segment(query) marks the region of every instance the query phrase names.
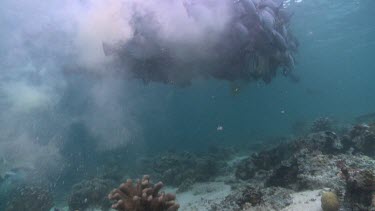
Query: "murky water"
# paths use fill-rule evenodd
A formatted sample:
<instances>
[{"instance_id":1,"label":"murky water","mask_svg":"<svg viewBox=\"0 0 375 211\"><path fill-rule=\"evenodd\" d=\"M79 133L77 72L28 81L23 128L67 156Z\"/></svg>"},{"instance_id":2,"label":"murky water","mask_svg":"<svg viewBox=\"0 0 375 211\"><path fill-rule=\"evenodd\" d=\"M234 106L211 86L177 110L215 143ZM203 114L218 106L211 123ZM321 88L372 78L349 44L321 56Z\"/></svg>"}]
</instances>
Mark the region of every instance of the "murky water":
<instances>
[{"instance_id":1,"label":"murky water","mask_svg":"<svg viewBox=\"0 0 375 211\"><path fill-rule=\"evenodd\" d=\"M74 204L70 194L81 187L99 187L98 195L106 193L128 177L137 178L144 173L170 182L177 187L187 180L163 177L162 171L184 171L190 167L204 176L193 181L207 182L206 177L213 172L217 175L226 175L221 170L201 171L212 166L235 162L236 158L309 132L313 121L326 116L337 131L342 131L357 123L356 118L369 123L375 120L375 82L375 66L373 53L375 49L375 0L318 0L284 1L282 8L290 12L290 21L284 24L298 41L298 50L292 54L295 62L292 76L283 76L284 59L277 60L276 74L269 84L251 72L246 80L241 72L233 81L230 72L245 69L240 60L233 62L236 55L249 50L232 37L239 33L228 30L238 14L230 1L219 3L209 0L198 3L194 1L165 1L161 2L124 0L98 1L93 0L71 1L14 1L2 0L0 9L0 210L21 210L28 202L31 210L48 210L53 206L62 207ZM269 5L256 7L256 16L251 16L253 26L245 38L254 36L249 54L272 55L269 61L286 52L292 55L290 48L284 51L275 47L275 38L263 38L276 34L268 31L261 15ZM104 56L103 42L115 44L115 56ZM81 199L76 195L76 209L82 209L79 204L88 204L86 195ZM33 193L45 197L44 206L35 202ZM145 25L134 23L137 15L145 17ZM92 193L92 188L82 189L82 195ZM183 168L176 170L174 160ZM169 52L168 56L155 54ZM122 53L129 49L129 55ZM255 33L265 33L256 37Z\"/></svg>"}]
</instances>

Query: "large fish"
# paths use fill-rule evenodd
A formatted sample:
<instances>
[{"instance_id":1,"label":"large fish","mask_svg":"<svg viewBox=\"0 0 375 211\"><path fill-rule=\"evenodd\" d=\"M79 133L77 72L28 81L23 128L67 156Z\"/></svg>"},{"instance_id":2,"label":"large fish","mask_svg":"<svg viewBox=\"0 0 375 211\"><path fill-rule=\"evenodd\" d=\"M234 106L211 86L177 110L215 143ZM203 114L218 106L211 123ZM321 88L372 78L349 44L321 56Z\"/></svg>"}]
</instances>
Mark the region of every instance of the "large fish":
<instances>
[{"instance_id":1,"label":"large fish","mask_svg":"<svg viewBox=\"0 0 375 211\"><path fill-rule=\"evenodd\" d=\"M287 27L291 15L282 6L284 0L236 0L227 2L232 6L231 10L234 14L223 29L222 34L205 47L206 43L202 43L200 48L206 52L203 57L196 56L196 51L185 45L180 46L176 43L170 43L159 35L161 27L157 14L135 14L130 23L135 35L127 42L110 44L103 42L103 50L105 55L109 56L113 55L113 60L120 65L125 65L124 71L131 71L133 77L142 79L146 81L154 81L174 84L178 81L190 81L196 76L200 75L229 80L253 79L257 80L263 78L269 82L281 68L286 68L289 72L294 66L294 60L293 56L296 51L298 44ZM208 5L216 0L187 0L184 6L189 17L194 18L196 14L195 8ZM228 71L234 64L246 66L246 71ZM186 66L199 66L199 68L189 68L182 74L179 70ZM258 59L250 59L246 57L258 57ZM187 53L182 55L185 49Z\"/></svg>"},{"instance_id":2,"label":"large fish","mask_svg":"<svg viewBox=\"0 0 375 211\"><path fill-rule=\"evenodd\" d=\"M268 32L272 32L274 30L275 20L274 16L269 12L266 10L260 10L259 15L263 28L267 30Z\"/></svg>"},{"instance_id":3,"label":"large fish","mask_svg":"<svg viewBox=\"0 0 375 211\"><path fill-rule=\"evenodd\" d=\"M252 1L257 8L259 4L262 0L252 0Z\"/></svg>"},{"instance_id":4,"label":"large fish","mask_svg":"<svg viewBox=\"0 0 375 211\"><path fill-rule=\"evenodd\" d=\"M293 52L297 52L298 51L299 43L298 39L295 37L290 33L288 33L288 46L289 50Z\"/></svg>"},{"instance_id":5,"label":"large fish","mask_svg":"<svg viewBox=\"0 0 375 211\"><path fill-rule=\"evenodd\" d=\"M271 8L273 11L277 11L282 7L283 3L283 1L279 0L280 1L275 0L277 1L269 0L263 0L259 3L258 7L261 9L267 7Z\"/></svg>"},{"instance_id":6,"label":"large fish","mask_svg":"<svg viewBox=\"0 0 375 211\"><path fill-rule=\"evenodd\" d=\"M241 20L245 27L246 26L250 31L258 22L259 24L260 20L256 7L252 1L253 0L242 0L235 4L236 13L237 15Z\"/></svg>"},{"instance_id":7,"label":"large fish","mask_svg":"<svg viewBox=\"0 0 375 211\"><path fill-rule=\"evenodd\" d=\"M276 15L274 11L269 7L264 7L263 10L265 10L269 13L275 18L276 18Z\"/></svg>"},{"instance_id":8,"label":"large fish","mask_svg":"<svg viewBox=\"0 0 375 211\"><path fill-rule=\"evenodd\" d=\"M295 65L295 61L293 56L290 52L286 52L286 59L285 63L287 68L290 70L294 69Z\"/></svg>"},{"instance_id":9,"label":"large fish","mask_svg":"<svg viewBox=\"0 0 375 211\"><path fill-rule=\"evenodd\" d=\"M287 28L284 24L280 26L280 32L283 37L286 38L288 37L288 32Z\"/></svg>"},{"instance_id":10,"label":"large fish","mask_svg":"<svg viewBox=\"0 0 375 211\"><path fill-rule=\"evenodd\" d=\"M241 0L241 2L244 7L244 8L248 14L252 15L256 15L257 14L257 10L255 5L252 0Z\"/></svg>"},{"instance_id":11,"label":"large fish","mask_svg":"<svg viewBox=\"0 0 375 211\"><path fill-rule=\"evenodd\" d=\"M250 37L249 36L249 32L247 28L240 22L237 22L234 27L237 35L238 35L238 39L239 38L241 43L245 43L248 42Z\"/></svg>"},{"instance_id":12,"label":"large fish","mask_svg":"<svg viewBox=\"0 0 375 211\"><path fill-rule=\"evenodd\" d=\"M285 23L289 23L290 21L290 20L294 14L292 11L282 8L280 9L279 9L277 14L279 18L279 20L285 24Z\"/></svg>"},{"instance_id":13,"label":"large fish","mask_svg":"<svg viewBox=\"0 0 375 211\"><path fill-rule=\"evenodd\" d=\"M272 33L274 37L274 42L275 40L276 47L282 51L285 51L286 50L288 46L287 43L284 38L280 33L275 30L273 30Z\"/></svg>"}]
</instances>

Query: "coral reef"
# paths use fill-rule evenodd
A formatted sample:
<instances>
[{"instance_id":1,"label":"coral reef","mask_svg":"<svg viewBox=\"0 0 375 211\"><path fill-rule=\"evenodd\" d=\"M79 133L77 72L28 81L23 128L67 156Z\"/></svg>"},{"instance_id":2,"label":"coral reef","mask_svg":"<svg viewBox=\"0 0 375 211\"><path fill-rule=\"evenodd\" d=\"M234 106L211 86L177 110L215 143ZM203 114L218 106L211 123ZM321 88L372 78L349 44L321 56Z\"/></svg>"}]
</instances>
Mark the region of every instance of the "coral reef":
<instances>
[{"instance_id":1,"label":"coral reef","mask_svg":"<svg viewBox=\"0 0 375 211\"><path fill-rule=\"evenodd\" d=\"M335 133L327 131L323 132L313 133L308 135L293 142L289 142L283 143L272 149L266 150L259 153L255 153L248 158L242 161L238 166L235 173L237 178L245 180L254 178L256 172L263 170L267 171L276 169L275 174L283 175L288 174L291 176L296 174L285 170L296 170L292 168L297 164L297 157L304 157L313 152L320 152L324 154L336 154L342 151L343 147L339 138ZM303 164L303 161L299 161Z\"/></svg>"},{"instance_id":2,"label":"coral reef","mask_svg":"<svg viewBox=\"0 0 375 211\"><path fill-rule=\"evenodd\" d=\"M103 210L107 210L110 208L111 204L107 197L108 192L113 188L114 184L111 180L107 180L95 178L90 180L85 180L73 186L71 193L68 199L69 210L86 210L92 208L100 208Z\"/></svg>"},{"instance_id":3,"label":"coral reef","mask_svg":"<svg viewBox=\"0 0 375 211\"><path fill-rule=\"evenodd\" d=\"M333 129L333 122L330 118L326 117L320 117L313 122L310 130L312 131L310 132L317 132L328 131L332 131Z\"/></svg>"},{"instance_id":4,"label":"coral reef","mask_svg":"<svg viewBox=\"0 0 375 211\"><path fill-rule=\"evenodd\" d=\"M15 211L28 210L49 211L53 206L53 197L51 193L48 189L39 186L27 185L20 185L12 191L10 193L6 198L7 202L5 206L5 211Z\"/></svg>"},{"instance_id":5,"label":"coral reef","mask_svg":"<svg viewBox=\"0 0 375 211\"><path fill-rule=\"evenodd\" d=\"M175 152L169 152L143 160L142 164L138 166L139 170L138 173L141 174L151 173L156 179L164 181L170 185L179 187L179 192L188 190L193 183L198 182L203 182L208 181L216 176L221 172L225 170L226 163L224 161L233 152L229 151L215 148L206 153L202 154L186 152L179 153Z\"/></svg>"},{"instance_id":6,"label":"coral reef","mask_svg":"<svg viewBox=\"0 0 375 211\"><path fill-rule=\"evenodd\" d=\"M375 157L375 129L374 131L375 126L373 125L361 124L360 125L354 126L350 133L346 138L347 139L346 143L350 145L354 148L355 152L360 152L366 155L370 156Z\"/></svg>"},{"instance_id":7,"label":"coral reef","mask_svg":"<svg viewBox=\"0 0 375 211\"><path fill-rule=\"evenodd\" d=\"M349 203L349 207L353 210L375 210L374 198L375 194L375 165L372 169L366 168L367 169L362 169L348 168L345 163L340 163L341 171L342 171L342 175L346 182L346 191L345 200Z\"/></svg>"},{"instance_id":8,"label":"coral reef","mask_svg":"<svg viewBox=\"0 0 375 211\"><path fill-rule=\"evenodd\" d=\"M298 188L301 189L309 189L326 188L330 188L337 191L342 194L343 190L344 183L337 175L341 170L336 166L336 162L342 159L348 159L349 155L327 155L320 152L313 152L315 153L306 154L305 157L301 156L298 159L298 176L297 174Z\"/></svg>"},{"instance_id":9,"label":"coral reef","mask_svg":"<svg viewBox=\"0 0 375 211\"><path fill-rule=\"evenodd\" d=\"M343 152L343 146L339 137L335 132L329 131L323 131L325 132L312 133L294 142L290 143L290 147L292 147L294 152L303 151L301 150L306 150L307 152L320 151L324 154L337 154Z\"/></svg>"},{"instance_id":10,"label":"coral reef","mask_svg":"<svg viewBox=\"0 0 375 211\"><path fill-rule=\"evenodd\" d=\"M298 163L296 159L291 159L286 162L282 162L281 165L276 168L266 182L267 187L268 186L272 186L287 187L293 189L293 188L292 184L293 185L298 181L297 177L298 175L299 167ZM298 189L296 188L294 188L294 189Z\"/></svg>"},{"instance_id":11,"label":"coral reef","mask_svg":"<svg viewBox=\"0 0 375 211\"><path fill-rule=\"evenodd\" d=\"M328 188L336 193L339 201L345 201L342 206L355 210L369 210L374 209L375 175L375 161L373 157L375 143L373 126L365 125L356 125L345 133L340 135L330 131L312 133L288 143L283 143L274 148L255 153L247 158L242 160L237 166L235 174L236 178L240 179L246 183L257 184L260 192L264 196L268 195L263 192L265 188L280 187L295 191L310 190L315 190L324 188ZM248 204L252 204L249 196L245 201ZM337 210L335 206L331 206L331 210ZM243 205L244 203L237 203Z\"/></svg>"},{"instance_id":12,"label":"coral reef","mask_svg":"<svg viewBox=\"0 0 375 211\"><path fill-rule=\"evenodd\" d=\"M255 176L256 172L258 169L254 164L252 158L248 158L243 160L238 164L238 165L235 172L235 176L240 179L245 180L253 178Z\"/></svg>"},{"instance_id":13,"label":"coral reef","mask_svg":"<svg viewBox=\"0 0 375 211\"><path fill-rule=\"evenodd\" d=\"M142 179L137 181L134 187L133 181L129 179L124 183L119 186L119 188L115 189L109 193L108 198L115 201L112 205L113 209L125 211L175 211L179 209L179 204L175 203L175 195L169 194L159 193L164 184L160 182L154 185L152 184L148 175L144 175Z\"/></svg>"},{"instance_id":14,"label":"coral reef","mask_svg":"<svg viewBox=\"0 0 375 211\"><path fill-rule=\"evenodd\" d=\"M324 211L338 211L340 207L339 201L337 195L333 192L325 192L322 194L321 201L321 206L323 210Z\"/></svg>"}]
</instances>

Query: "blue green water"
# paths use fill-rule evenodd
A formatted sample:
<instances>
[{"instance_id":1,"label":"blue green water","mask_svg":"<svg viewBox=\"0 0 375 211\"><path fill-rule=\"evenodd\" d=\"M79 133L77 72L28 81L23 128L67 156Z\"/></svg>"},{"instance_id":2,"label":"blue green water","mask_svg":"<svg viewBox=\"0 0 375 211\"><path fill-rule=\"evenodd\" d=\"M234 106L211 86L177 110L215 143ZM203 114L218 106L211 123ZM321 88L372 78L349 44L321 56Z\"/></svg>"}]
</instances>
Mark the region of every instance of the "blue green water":
<instances>
[{"instance_id":1,"label":"blue green water","mask_svg":"<svg viewBox=\"0 0 375 211\"><path fill-rule=\"evenodd\" d=\"M295 12L289 25L300 43L296 61L295 73L302 79L296 84L280 74L269 85L260 81L237 85L229 82L211 79L196 79L189 87L179 87L152 82L146 85L139 80L116 78L102 78L86 74L62 74L66 62L78 55L80 48L67 48L74 41L69 39L74 32L75 25L63 21L63 25L53 25L71 14L65 10L72 1L48 3L39 2L26 4L6 1L0 3L0 42L1 50L0 73L0 157L3 161L1 171L5 172L19 166L25 166L43 170L48 175L59 171L71 154L86 154L88 159L92 158L91 154L106 152L123 147L141 154L146 151L186 150L199 151L211 145L242 146L276 137L291 137L296 122L311 122L320 117L329 117L344 125L350 125L358 115L375 112L375 56L375 0L304 0L300 2L293 1L288 8ZM233 86L239 87L239 93L233 93ZM81 125L75 130L76 124Z\"/></svg>"},{"instance_id":2,"label":"blue green water","mask_svg":"<svg viewBox=\"0 0 375 211\"><path fill-rule=\"evenodd\" d=\"M268 136L288 136L291 132L291 127L294 122L301 120L311 121L321 116L328 116L341 121L349 123L356 116L374 111L375 100L373 96L375 72L375 66L372 56L375 46L375 25L372 21L375 17L371 9L375 6L373 1L304 1L293 6L295 14L292 20L292 27L301 44L297 59L296 72L301 77L301 82L296 84L281 76L270 84L266 85L260 82L241 87L240 94L233 96L228 83L221 81L196 81L193 86L181 89L175 89L167 86L151 85L139 89L150 104L145 102L143 111L139 114L153 120L145 124L145 139L158 143L162 140L176 146L187 146L194 147L208 141L216 143L243 141L248 142L257 137ZM218 125L223 125L224 131L215 131Z\"/></svg>"}]
</instances>

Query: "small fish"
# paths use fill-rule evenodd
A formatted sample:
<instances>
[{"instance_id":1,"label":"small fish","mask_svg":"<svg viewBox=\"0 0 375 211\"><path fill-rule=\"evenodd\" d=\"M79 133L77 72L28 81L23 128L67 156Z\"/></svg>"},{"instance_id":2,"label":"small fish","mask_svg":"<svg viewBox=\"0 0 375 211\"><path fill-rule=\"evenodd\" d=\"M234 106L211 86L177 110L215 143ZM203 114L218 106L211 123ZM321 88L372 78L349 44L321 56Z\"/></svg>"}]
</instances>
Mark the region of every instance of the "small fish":
<instances>
[{"instance_id":1,"label":"small fish","mask_svg":"<svg viewBox=\"0 0 375 211\"><path fill-rule=\"evenodd\" d=\"M233 81L235 82L231 82L230 85L231 94L234 96L239 95L243 87L246 86L246 82L244 81Z\"/></svg>"},{"instance_id":2,"label":"small fish","mask_svg":"<svg viewBox=\"0 0 375 211\"><path fill-rule=\"evenodd\" d=\"M238 36L241 42L244 43L247 41L248 41L249 33L248 29L240 22L237 22L235 25L236 34L238 34Z\"/></svg>"},{"instance_id":3,"label":"small fish","mask_svg":"<svg viewBox=\"0 0 375 211\"><path fill-rule=\"evenodd\" d=\"M219 125L217 128L217 131L222 131L224 129L223 126Z\"/></svg>"}]
</instances>

